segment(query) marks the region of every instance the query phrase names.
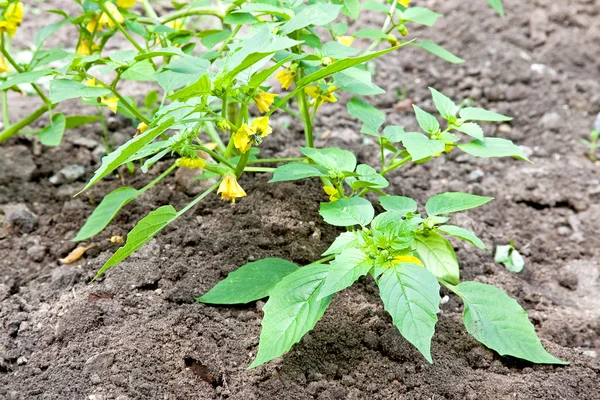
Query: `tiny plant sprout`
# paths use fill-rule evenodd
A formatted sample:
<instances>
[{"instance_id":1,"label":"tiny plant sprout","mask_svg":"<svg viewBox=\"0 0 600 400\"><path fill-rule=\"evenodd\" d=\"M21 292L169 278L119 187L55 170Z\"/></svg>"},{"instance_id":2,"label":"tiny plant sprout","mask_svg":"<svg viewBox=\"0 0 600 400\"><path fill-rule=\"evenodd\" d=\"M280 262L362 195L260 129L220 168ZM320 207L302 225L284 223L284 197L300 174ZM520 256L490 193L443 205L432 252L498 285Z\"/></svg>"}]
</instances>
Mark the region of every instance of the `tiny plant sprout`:
<instances>
[{"instance_id":1,"label":"tiny plant sprout","mask_svg":"<svg viewBox=\"0 0 600 400\"><path fill-rule=\"evenodd\" d=\"M506 269L514 273L518 273L522 271L525 265L524 259L520 253L516 250L515 245L513 240L511 239L509 245L503 245L497 246L494 258L495 262L504 265Z\"/></svg>"},{"instance_id":2,"label":"tiny plant sprout","mask_svg":"<svg viewBox=\"0 0 600 400\"><path fill-rule=\"evenodd\" d=\"M44 115L51 115L45 128L34 132L43 146L60 146L66 130L100 120L109 151L79 195L124 167L146 173L161 160L162 171L142 187L123 186L107 193L72 240L83 243L103 231L124 207L158 185L169 191L163 180L182 167L215 181L186 205L179 208L166 204L149 211L125 237L113 236L110 247L119 247L97 272L95 279L127 258L177 218L190 218L189 210L209 196L222 196L218 207L238 207L247 196L260 195L244 185L243 174L271 173L270 183L308 179L319 181L324 192L315 217L342 231L319 259L303 267L281 258L267 258L245 264L196 300L211 304L243 304L266 298L258 351L249 368L255 368L285 354L310 331L326 311L334 295L352 286L362 276L376 283L382 304L400 333L430 364L437 357L430 347L440 309L453 295L462 299L465 330L496 353L543 364L567 364L546 352L522 307L500 289L476 281L462 281L460 264L449 238L464 241L486 255L487 245L472 231L453 223L454 214L481 207L482 213L492 197L456 192L437 193L421 204L412 198L390 195L401 190L388 181L389 173L460 152L475 158L506 157L528 162L527 156L511 140L485 135L484 124L511 121L510 117L449 96L429 87L432 103L408 105L403 112L414 116L414 130L388 122L387 114L373 105L373 97L386 92L373 81L373 60L413 47L430 53L453 65L465 61L450 51L462 46L449 40L449 50L427 39L427 31L418 27L432 27L442 15L423 6L436 2L386 1L230 1L174 3L177 10L159 15L148 0L137 8L134 0L104 0L76 1L68 11L52 10L59 21L42 27L30 52L18 58L10 55L10 39L19 33L24 4L12 0L2 3L0 56L1 88L6 105L6 92L29 84L41 100L41 107L19 121L9 121L6 111L0 141L5 141ZM362 163L352 151L334 147L316 148L314 126L321 111L343 102L348 113L377 155L375 163ZM303 127L303 146L282 157L261 157L261 149L283 133L274 120L284 113ZM104 115L115 113L130 120L135 129L128 141L113 149ZM50 49L46 40L67 27L76 33L73 49ZM515 271L524 265L513 245L496 249L497 260ZM62 102L75 100L95 111L97 115L65 115L56 109ZM121 90L126 81L141 81L155 88L140 98L126 96ZM384 24L358 29L354 23L367 8ZM115 36L128 42L128 50L105 49L107 42ZM501 0L488 0L499 15L504 12ZM63 262L82 256L87 247L81 246ZM587 142L594 157L598 131ZM207 20L201 24L191 23L200 14Z\"/></svg>"},{"instance_id":3,"label":"tiny plant sprout","mask_svg":"<svg viewBox=\"0 0 600 400\"><path fill-rule=\"evenodd\" d=\"M598 145L598 139L600 134L599 130L595 129L591 131L589 135L589 139L581 138L582 143L586 145L588 149L588 157L592 162L596 162L597 158L596 157L596 153Z\"/></svg>"}]
</instances>

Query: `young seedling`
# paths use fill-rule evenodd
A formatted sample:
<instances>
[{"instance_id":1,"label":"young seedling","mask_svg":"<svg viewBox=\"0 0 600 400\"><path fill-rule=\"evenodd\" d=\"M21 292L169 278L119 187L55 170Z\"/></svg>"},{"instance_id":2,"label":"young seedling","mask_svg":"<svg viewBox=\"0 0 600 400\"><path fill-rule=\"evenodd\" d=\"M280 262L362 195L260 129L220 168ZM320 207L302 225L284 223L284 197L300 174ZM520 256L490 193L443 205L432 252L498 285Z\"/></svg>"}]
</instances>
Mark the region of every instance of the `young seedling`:
<instances>
[{"instance_id":1,"label":"young seedling","mask_svg":"<svg viewBox=\"0 0 600 400\"><path fill-rule=\"evenodd\" d=\"M510 271L514 273L518 273L522 271L525 265L525 262L521 254L516 250L514 241L511 239L508 245L503 245L497 246L494 258L495 262L503 265Z\"/></svg>"},{"instance_id":2,"label":"young seedling","mask_svg":"<svg viewBox=\"0 0 600 400\"><path fill-rule=\"evenodd\" d=\"M588 157L592 162L596 162L597 160L596 155L596 151L598 146L597 144L600 133L598 130L595 129L590 132L589 136L589 140L584 138L581 139L582 143L586 145L588 149Z\"/></svg>"}]
</instances>

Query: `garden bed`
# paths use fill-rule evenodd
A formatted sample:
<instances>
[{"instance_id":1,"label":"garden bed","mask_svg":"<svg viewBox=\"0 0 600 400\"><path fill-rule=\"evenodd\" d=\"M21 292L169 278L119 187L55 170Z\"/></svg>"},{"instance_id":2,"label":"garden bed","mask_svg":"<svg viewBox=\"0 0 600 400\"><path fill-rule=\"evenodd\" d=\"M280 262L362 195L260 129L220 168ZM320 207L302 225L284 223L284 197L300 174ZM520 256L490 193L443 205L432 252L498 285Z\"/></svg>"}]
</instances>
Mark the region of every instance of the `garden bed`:
<instances>
[{"instance_id":1,"label":"garden bed","mask_svg":"<svg viewBox=\"0 0 600 400\"><path fill-rule=\"evenodd\" d=\"M81 196L72 198L99 165L101 145L99 124L68 132L60 148L47 148L21 136L0 146L0 209L5 215L0 230L0 397L10 399L357 399L513 399L600 399L600 269L600 169L586 158L580 138L587 134L600 107L600 44L599 5L592 1L536 2L506 1L507 17L499 19L483 0L422 2L446 15L428 35L468 61L455 67L416 49L403 49L378 60L375 82L389 92L373 100L394 124L415 125L410 100L429 110L432 106L427 87L432 86L456 99L471 97L479 105L515 117L511 124L488 128L522 146L534 164L511 159L475 159L462 154L391 172L389 193L410 196L422 204L432 195L451 190L496 197L492 204L457 215L457 224L473 230L492 249L514 239L527 264L518 275L493 262L492 254L454 241L464 278L500 286L526 309L546 349L572 364L568 367L539 365L497 355L468 335L461 322L462 304L454 295L442 307L432 345L433 365L428 364L391 323L370 276L335 297L329 309L312 332L280 359L247 372L257 350L263 301L234 307L204 305L193 301L242 264L266 257L280 257L302 265L316 260L339 233L318 216L318 202L327 200L318 181L268 184L269 174L245 174L241 182L249 196L232 205L212 194L192 210L189 220L178 219L139 251L92 284L87 284L119 245L108 241L112 235L124 235L149 211L168 202L180 210L204 184L180 172L127 205L79 262L65 266L58 262L77 246L70 241L102 196L121 185L121 179L105 180ZM317 147L336 146L353 150L361 163L378 159L377 146L368 146L341 102L324 106L316 126ZM260 148L265 157L294 157L303 140L302 127L277 114L272 117L274 132ZM109 125L115 143L125 142L136 130L124 119L110 118ZM140 187L168 167L168 163L159 163L147 175L120 173L128 186ZM75 181L52 184L50 178L73 163L84 168ZM26 20L15 46L26 46L38 28ZM22 116L35 107L26 99L15 98L10 112ZM61 8L62 2L45 3L45 8ZM65 34L64 46L75 46ZM407 90L402 99L395 92Z\"/></svg>"}]
</instances>

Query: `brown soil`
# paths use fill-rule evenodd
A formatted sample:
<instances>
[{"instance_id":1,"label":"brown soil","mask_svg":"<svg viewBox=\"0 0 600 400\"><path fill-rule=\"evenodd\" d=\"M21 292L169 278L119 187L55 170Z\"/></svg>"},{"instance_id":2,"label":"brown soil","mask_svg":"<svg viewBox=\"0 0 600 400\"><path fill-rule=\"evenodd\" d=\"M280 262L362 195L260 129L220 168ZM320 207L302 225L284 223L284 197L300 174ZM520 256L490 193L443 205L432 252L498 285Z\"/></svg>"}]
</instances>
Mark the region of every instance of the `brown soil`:
<instances>
[{"instance_id":1,"label":"brown soil","mask_svg":"<svg viewBox=\"0 0 600 400\"><path fill-rule=\"evenodd\" d=\"M318 202L326 199L317 182L267 184L267 174L247 175L241 181L249 196L233 206L211 196L95 284L87 284L117 247L106 240L113 235L124 235L149 211L168 202L179 209L192 199L182 179L171 178L125 208L78 263L64 266L57 262L76 246L70 240L102 196L120 185L119 179L103 181L84 196L71 198L98 165L98 155L81 142L82 137L100 142L99 125L68 133L61 148L42 148L30 139L16 138L1 146L0 207L8 216L10 203L28 206L0 225L0 398L15 399L442 399L600 399L600 289L598 258L600 254L600 169L586 159L579 138L586 135L599 108L600 5L590 0L506 2L508 18L497 18L483 0L419 1L446 15L436 28L421 32L469 60L455 67L417 50L404 50L379 61L376 81L390 92L376 100L392 122L414 126L413 113L396 109L395 89L407 89L407 96L428 110L432 105L426 86L433 86L455 98L471 97L477 104L516 117L510 126L487 128L487 134L508 137L532 152L533 165L513 160L478 160L461 154L390 174L391 193L408 195L423 203L429 196L448 190L495 196L493 204L456 216L455 224L473 229L491 248L514 238L526 259L526 269L516 276L493 262L490 254L455 242L464 278L499 285L524 306L548 351L572 364L566 367L541 366L501 357L478 344L461 325L461 304L453 297L443 306L432 345L433 365L429 365L415 349L402 338L383 309L373 280L365 279L335 297L329 310L311 333L282 358L251 371L246 370L257 350L263 301L237 307L213 307L192 301L242 264L265 257L282 257L303 265L318 258L339 232L323 223L317 212ZM377 162L376 147L365 146L355 124L339 103L325 107L317 125L318 146L335 145L354 150L362 162ZM300 127L280 116L277 130L263 145L264 156L295 156L303 138ZM84 165L87 174L72 183L54 186L47 179L69 164ZM114 143L125 141L135 130L124 120L110 120ZM139 188L167 166L159 163L147 176L122 174L126 184ZM15 98L12 114L25 114L33 105ZM37 26L25 22L20 44L25 47Z\"/></svg>"}]
</instances>

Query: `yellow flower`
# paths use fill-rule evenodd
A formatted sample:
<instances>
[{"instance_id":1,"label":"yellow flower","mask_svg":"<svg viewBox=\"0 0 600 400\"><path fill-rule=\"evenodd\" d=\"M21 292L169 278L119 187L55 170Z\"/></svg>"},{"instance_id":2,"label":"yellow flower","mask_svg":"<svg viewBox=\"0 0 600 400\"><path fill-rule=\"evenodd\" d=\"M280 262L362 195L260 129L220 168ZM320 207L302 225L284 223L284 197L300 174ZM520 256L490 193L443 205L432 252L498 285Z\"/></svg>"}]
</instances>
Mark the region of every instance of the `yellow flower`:
<instances>
[{"instance_id":1,"label":"yellow flower","mask_svg":"<svg viewBox=\"0 0 600 400\"><path fill-rule=\"evenodd\" d=\"M101 97L101 103L107 106L113 113L117 113L118 103L118 98L114 97L103 97L105 96Z\"/></svg>"},{"instance_id":2,"label":"yellow flower","mask_svg":"<svg viewBox=\"0 0 600 400\"><path fill-rule=\"evenodd\" d=\"M408 6L411 1L412 0L398 0L398 3L405 7L409 7Z\"/></svg>"},{"instance_id":3,"label":"yellow flower","mask_svg":"<svg viewBox=\"0 0 600 400\"><path fill-rule=\"evenodd\" d=\"M421 266L425 266L424 265L420 259L414 256L409 255L405 255L403 256L397 256L393 258L392 262L395 263L411 263L416 264Z\"/></svg>"},{"instance_id":4,"label":"yellow flower","mask_svg":"<svg viewBox=\"0 0 600 400\"><path fill-rule=\"evenodd\" d=\"M110 15L114 18L112 19L105 13L102 14L98 21L98 22L102 28L106 23L111 28L115 28L115 22L113 22L113 19L120 24L124 22L124 18L114 4L110 2L105 2L104 4Z\"/></svg>"},{"instance_id":5,"label":"yellow flower","mask_svg":"<svg viewBox=\"0 0 600 400\"><path fill-rule=\"evenodd\" d=\"M296 75L296 72L289 68L284 68L276 73L275 76L279 81L283 89L289 89L290 86L294 83L294 79Z\"/></svg>"},{"instance_id":6,"label":"yellow flower","mask_svg":"<svg viewBox=\"0 0 600 400\"><path fill-rule=\"evenodd\" d=\"M321 106L325 102L330 102L332 103L337 102L337 98L333 94L334 91L338 89L337 86L332 86L328 87L327 91L323 92L319 86L310 86L305 88L305 93L312 97L316 103L317 108Z\"/></svg>"},{"instance_id":7,"label":"yellow flower","mask_svg":"<svg viewBox=\"0 0 600 400\"><path fill-rule=\"evenodd\" d=\"M176 19L166 23L165 26L169 27L176 30L180 30L182 29L184 24L184 20L182 19Z\"/></svg>"},{"instance_id":8,"label":"yellow flower","mask_svg":"<svg viewBox=\"0 0 600 400\"><path fill-rule=\"evenodd\" d=\"M13 22L9 21L0 21L0 32L4 33L8 33L10 37L14 36L17 30L17 24Z\"/></svg>"},{"instance_id":9,"label":"yellow flower","mask_svg":"<svg viewBox=\"0 0 600 400\"><path fill-rule=\"evenodd\" d=\"M148 126L145 122L140 122L137 127L135 136L139 135L143 133L147 130Z\"/></svg>"},{"instance_id":10,"label":"yellow flower","mask_svg":"<svg viewBox=\"0 0 600 400\"><path fill-rule=\"evenodd\" d=\"M263 138L272 133L272 129L269 125L269 118L266 116L265 116L254 119L252 123L252 129L256 135L260 136L260 138Z\"/></svg>"},{"instance_id":11,"label":"yellow flower","mask_svg":"<svg viewBox=\"0 0 600 400\"><path fill-rule=\"evenodd\" d=\"M87 31L91 33L102 30L104 26L104 24L99 24L100 17L98 14L94 14L86 26Z\"/></svg>"},{"instance_id":12,"label":"yellow flower","mask_svg":"<svg viewBox=\"0 0 600 400\"><path fill-rule=\"evenodd\" d=\"M76 54L80 56L90 56L92 51L91 46L92 41L88 38L84 38L82 39L81 39L78 45L76 50ZM95 86L95 79L93 80L89 80L94 82L93 83L93 84L87 86Z\"/></svg>"},{"instance_id":13,"label":"yellow flower","mask_svg":"<svg viewBox=\"0 0 600 400\"><path fill-rule=\"evenodd\" d=\"M277 95L265 92L259 89L259 93L253 98L257 106L258 110L262 113L268 112L270 107L273 103Z\"/></svg>"},{"instance_id":14,"label":"yellow flower","mask_svg":"<svg viewBox=\"0 0 600 400\"><path fill-rule=\"evenodd\" d=\"M354 40L354 37L352 36L340 36L337 38L337 42L345 46L346 46L350 47L352 44Z\"/></svg>"},{"instance_id":15,"label":"yellow flower","mask_svg":"<svg viewBox=\"0 0 600 400\"><path fill-rule=\"evenodd\" d=\"M221 198L224 200L231 200L234 204L237 197L245 197L246 194L242 187L238 183L234 175L230 174L224 176L222 181L218 189L217 194L221 194Z\"/></svg>"},{"instance_id":16,"label":"yellow flower","mask_svg":"<svg viewBox=\"0 0 600 400\"><path fill-rule=\"evenodd\" d=\"M332 202L339 200L341 198L339 193L338 190L331 186L324 186L323 189L326 194L329 195L329 200Z\"/></svg>"},{"instance_id":17,"label":"yellow flower","mask_svg":"<svg viewBox=\"0 0 600 400\"><path fill-rule=\"evenodd\" d=\"M186 158L181 158L176 161L176 163L178 166L187 168L192 169L200 169L204 168L206 163L205 160L198 158L194 158L184 157Z\"/></svg>"},{"instance_id":18,"label":"yellow flower","mask_svg":"<svg viewBox=\"0 0 600 400\"><path fill-rule=\"evenodd\" d=\"M19 1L17 2L13 2L9 3L5 10L3 15L6 20L13 23L17 25L21 23L23 18L23 3Z\"/></svg>"},{"instance_id":19,"label":"yellow flower","mask_svg":"<svg viewBox=\"0 0 600 400\"><path fill-rule=\"evenodd\" d=\"M0 56L0 73L8 72L9 70L8 64L7 63L5 59L1 54Z\"/></svg>"},{"instance_id":20,"label":"yellow flower","mask_svg":"<svg viewBox=\"0 0 600 400\"><path fill-rule=\"evenodd\" d=\"M95 87L97 86L96 83L95 78L92 78L83 82L87 86L91 87Z\"/></svg>"},{"instance_id":21,"label":"yellow flower","mask_svg":"<svg viewBox=\"0 0 600 400\"><path fill-rule=\"evenodd\" d=\"M136 2L136 0L117 0L116 4L118 5L116 6L126 9L128 9L134 6Z\"/></svg>"},{"instance_id":22,"label":"yellow flower","mask_svg":"<svg viewBox=\"0 0 600 400\"><path fill-rule=\"evenodd\" d=\"M252 143L251 138L255 134L251 127L246 124L243 124L236 133L233 134L233 139L235 147L242 153L246 153L251 147Z\"/></svg>"}]
</instances>

